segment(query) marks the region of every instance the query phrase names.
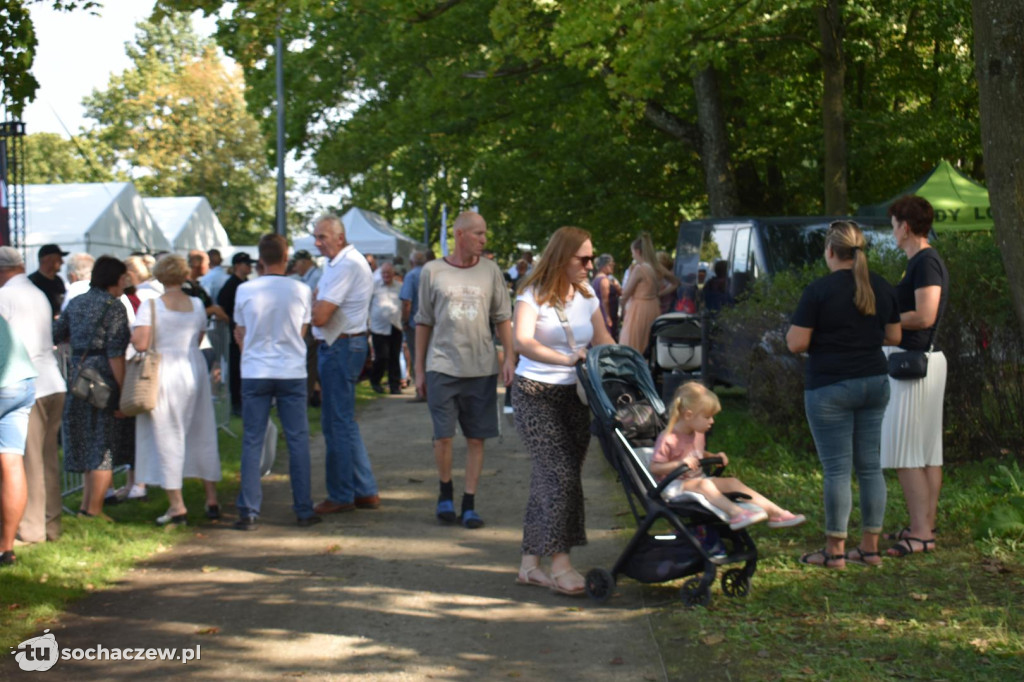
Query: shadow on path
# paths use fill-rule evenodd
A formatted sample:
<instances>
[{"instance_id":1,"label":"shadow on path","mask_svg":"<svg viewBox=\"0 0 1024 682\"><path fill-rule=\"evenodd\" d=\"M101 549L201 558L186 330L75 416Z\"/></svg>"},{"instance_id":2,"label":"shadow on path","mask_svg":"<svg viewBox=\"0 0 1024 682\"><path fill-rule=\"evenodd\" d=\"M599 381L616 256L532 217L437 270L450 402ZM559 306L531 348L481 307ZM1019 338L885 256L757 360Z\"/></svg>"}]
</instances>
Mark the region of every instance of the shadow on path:
<instances>
[{"instance_id":1,"label":"shadow on path","mask_svg":"<svg viewBox=\"0 0 1024 682\"><path fill-rule=\"evenodd\" d=\"M137 567L119 586L79 601L51 629L61 648L177 648L201 648L196 661L61 661L47 674L84 680L176 675L207 679L268 679L284 677L375 680L476 680L520 678L526 680L660 680L664 678L641 603L640 587L628 582L606 606L514 584L529 477L529 459L508 421L502 420L503 438L489 441L476 506L488 524L477 531L439 525L432 515L437 491L427 406L389 395L362 409L358 418L381 487L382 508L328 516L323 524L302 530L294 525L283 444L274 474L264 480L264 510L259 531L244 533L230 529L233 515L218 524L193 529L194 539ZM573 552L576 565L584 572L594 565L610 567L623 543L615 533L617 492L595 439L583 474L590 544ZM323 440L313 441L315 500L323 499ZM8 656L0 676L24 676ZM456 439L455 465L464 462L464 448ZM455 472L456 499L461 495L461 471Z\"/></svg>"}]
</instances>

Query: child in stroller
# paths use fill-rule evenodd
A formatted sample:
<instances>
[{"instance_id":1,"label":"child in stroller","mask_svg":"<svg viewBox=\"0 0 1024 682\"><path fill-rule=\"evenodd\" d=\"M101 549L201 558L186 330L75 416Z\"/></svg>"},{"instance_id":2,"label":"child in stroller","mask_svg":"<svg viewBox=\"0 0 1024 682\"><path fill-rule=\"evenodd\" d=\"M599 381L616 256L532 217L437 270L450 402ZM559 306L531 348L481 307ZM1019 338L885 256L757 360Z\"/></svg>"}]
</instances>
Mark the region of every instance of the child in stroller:
<instances>
[{"instance_id":1,"label":"child in stroller","mask_svg":"<svg viewBox=\"0 0 1024 682\"><path fill-rule=\"evenodd\" d=\"M636 350L622 345L601 345L592 347L576 373L595 418L592 427L607 460L619 476L637 527L626 547L610 569L595 567L586 574L586 593L599 602L611 597L620 574L644 583L661 583L686 577L679 594L687 607L710 604L712 585L720 574L723 594L732 598L748 595L758 559L757 546L745 529L733 530L728 526L729 516L699 494L681 490L677 496L665 492L689 467L677 465L659 484L649 468L654 442L671 417L657 390L646 362ZM711 473L719 458L706 456L699 463ZM742 493L727 493L735 502L747 497Z\"/></svg>"},{"instance_id":2,"label":"child in stroller","mask_svg":"<svg viewBox=\"0 0 1024 682\"><path fill-rule=\"evenodd\" d=\"M705 450L705 435L714 423L714 415L721 411L721 404L716 395L698 382L688 382L678 388L669 409L669 424L657 439L649 468L659 482L683 463L690 469L670 484L665 490L667 496L672 497L683 491L700 493L713 505L729 516L729 527L734 531L767 519L769 528L793 527L804 523L807 519L801 514L795 514L780 507L735 478L729 477L709 477L702 473L700 461L704 456L721 458L723 467L728 464L728 457L723 451L713 455ZM742 507L723 493L742 493L756 508Z\"/></svg>"}]
</instances>

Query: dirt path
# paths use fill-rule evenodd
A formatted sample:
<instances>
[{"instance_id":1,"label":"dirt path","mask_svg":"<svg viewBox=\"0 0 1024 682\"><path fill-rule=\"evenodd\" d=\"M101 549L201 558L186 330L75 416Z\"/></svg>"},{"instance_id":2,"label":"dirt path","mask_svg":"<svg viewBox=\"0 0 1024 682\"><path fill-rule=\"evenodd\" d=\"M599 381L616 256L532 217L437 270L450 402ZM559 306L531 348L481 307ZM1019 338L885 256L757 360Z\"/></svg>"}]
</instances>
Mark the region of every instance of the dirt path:
<instances>
[{"instance_id":1,"label":"dirt path","mask_svg":"<svg viewBox=\"0 0 1024 682\"><path fill-rule=\"evenodd\" d=\"M331 516L313 529L295 528L286 476L276 474L264 480L265 504L260 530L248 534L229 529L231 520L195 530L195 539L138 567L117 588L82 599L51 630L61 648L199 648L200 658L187 664L164 661L60 661L46 676L81 679L121 679L171 675L210 679L270 679L286 677L351 680L663 680L662 666L652 643L638 585L626 583L606 606L514 585L530 461L508 421L503 421L503 439L490 441L477 506L488 525L477 531L439 526L432 515L437 489L426 406L390 395L361 410L359 420L382 489L382 508ZM621 522L612 508L616 484L604 475L606 465L595 441L585 468L589 545L574 552L578 567L610 566L622 544L611 528ZM322 499L323 440L313 441L315 499ZM23 676L9 656L0 674ZM465 451L457 439L455 458L461 464ZM461 495L461 471L456 474L456 496ZM274 471L285 472L283 451Z\"/></svg>"}]
</instances>

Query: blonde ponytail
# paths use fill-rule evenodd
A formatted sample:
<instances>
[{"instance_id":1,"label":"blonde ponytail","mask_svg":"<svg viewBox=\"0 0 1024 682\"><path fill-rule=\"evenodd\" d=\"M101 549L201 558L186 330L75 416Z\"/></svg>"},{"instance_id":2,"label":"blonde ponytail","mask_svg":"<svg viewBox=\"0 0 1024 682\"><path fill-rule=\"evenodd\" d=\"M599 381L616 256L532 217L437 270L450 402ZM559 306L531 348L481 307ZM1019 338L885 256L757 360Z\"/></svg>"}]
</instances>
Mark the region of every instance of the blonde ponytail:
<instances>
[{"instance_id":1,"label":"blonde ponytail","mask_svg":"<svg viewBox=\"0 0 1024 682\"><path fill-rule=\"evenodd\" d=\"M853 260L852 272L856 286L854 298L855 307L862 315L869 316L876 315L876 302L874 292L870 280L870 275L865 251L866 241L861 230L855 223L848 221L836 221L831 224L826 235L826 246L831 248L836 258L842 261Z\"/></svg>"}]
</instances>

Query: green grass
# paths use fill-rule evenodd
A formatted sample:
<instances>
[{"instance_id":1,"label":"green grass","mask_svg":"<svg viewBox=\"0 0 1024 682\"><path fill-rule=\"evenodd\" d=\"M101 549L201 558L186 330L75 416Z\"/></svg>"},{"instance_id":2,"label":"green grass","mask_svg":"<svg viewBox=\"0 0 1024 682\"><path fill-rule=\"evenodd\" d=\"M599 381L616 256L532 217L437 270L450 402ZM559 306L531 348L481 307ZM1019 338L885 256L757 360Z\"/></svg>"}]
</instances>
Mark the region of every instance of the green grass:
<instances>
[{"instance_id":1,"label":"green grass","mask_svg":"<svg viewBox=\"0 0 1024 682\"><path fill-rule=\"evenodd\" d=\"M0 641L15 643L32 634L38 634L56 620L69 603L90 593L113 585L135 566L179 543L193 538L198 528L169 529L155 526L153 520L167 510L166 497L160 489L150 487L147 500L107 507L104 511L116 521L112 524L65 515L62 522L63 532L59 541L17 548L17 565L0 570ZM219 440L222 476L218 491L222 508L233 505L239 482L241 419L232 417L229 427L238 439L220 431ZM184 493L191 523L198 525L207 522L203 516L204 500L202 485L199 481L185 480ZM376 398L366 382L357 385L357 408ZM320 410L311 408L309 414L311 437L320 434ZM79 498L75 494L64 501L68 508L77 509ZM279 428L278 453L286 453L283 432ZM286 456L281 454L275 469L285 470Z\"/></svg>"},{"instance_id":2,"label":"green grass","mask_svg":"<svg viewBox=\"0 0 1024 682\"><path fill-rule=\"evenodd\" d=\"M940 503L939 552L886 561L880 570L849 564L845 571L828 571L799 565L796 557L824 545L820 466L813 452L789 450L785 444L766 440L763 431L748 418L741 394L723 394L723 412L718 416L712 448L730 453L730 472L783 506L809 515L807 525L787 530L751 529L761 555L749 597L732 599L724 596L716 583L709 608L684 609L678 598L681 581L644 587L645 600L651 606L652 624L670 679L681 679L701 670L703 678L777 680L876 680L898 678L929 680L1020 680L1024 657L1024 563L1021 538L974 540L973 525L997 493L1000 459L974 465L946 467L946 484ZM899 484L890 477L886 527L898 530L907 520ZM859 515L855 504L848 547L858 540Z\"/></svg>"}]
</instances>

